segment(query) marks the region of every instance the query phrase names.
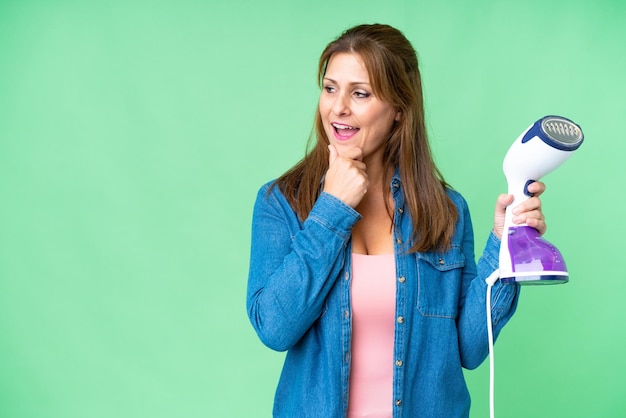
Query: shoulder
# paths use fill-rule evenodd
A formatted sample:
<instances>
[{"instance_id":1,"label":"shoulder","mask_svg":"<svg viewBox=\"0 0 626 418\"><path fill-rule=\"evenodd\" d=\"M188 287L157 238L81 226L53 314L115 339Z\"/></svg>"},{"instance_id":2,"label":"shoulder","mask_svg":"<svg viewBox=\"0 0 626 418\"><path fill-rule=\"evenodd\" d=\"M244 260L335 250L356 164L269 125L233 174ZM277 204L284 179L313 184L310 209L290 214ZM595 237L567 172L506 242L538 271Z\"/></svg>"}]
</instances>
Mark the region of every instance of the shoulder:
<instances>
[{"instance_id":1,"label":"shoulder","mask_svg":"<svg viewBox=\"0 0 626 418\"><path fill-rule=\"evenodd\" d=\"M254 205L253 216L253 220L259 220L264 219L273 222L278 222L296 225L300 224L298 216L284 196L275 180L272 180L262 185L258 190Z\"/></svg>"},{"instance_id":2,"label":"shoulder","mask_svg":"<svg viewBox=\"0 0 626 418\"><path fill-rule=\"evenodd\" d=\"M259 189L257 193L256 200L257 205L260 204L271 204L271 202L281 202L286 200L277 183L276 179L264 183Z\"/></svg>"},{"instance_id":3,"label":"shoulder","mask_svg":"<svg viewBox=\"0 0 626 418\"><path fill-rule=\"evenodd\" d=\"M258 191L258 195L267 194L270 190L273 191L273 189L279 190L276 184L276 178L265 183L260 187Z\"/></svg>"}]
</instances>

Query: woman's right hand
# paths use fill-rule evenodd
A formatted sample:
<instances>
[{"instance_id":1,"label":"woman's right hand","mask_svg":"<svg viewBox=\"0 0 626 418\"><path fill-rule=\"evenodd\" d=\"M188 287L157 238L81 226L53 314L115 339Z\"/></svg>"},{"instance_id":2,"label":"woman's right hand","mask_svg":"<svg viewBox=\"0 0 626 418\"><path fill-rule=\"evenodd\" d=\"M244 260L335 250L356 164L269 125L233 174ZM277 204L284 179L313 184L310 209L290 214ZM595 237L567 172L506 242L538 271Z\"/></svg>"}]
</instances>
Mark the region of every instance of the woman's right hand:
<instances>
[{"instance_id":1,"label":"woman's right hand","mask_svg":"<svg viewBox=\"0 0 626 418\"><path fill-rule=\"evenodd\" d=\"M353 208L356 208L366 194L369 183L365 164L362 160L362 150L357 147L352 147L348 148L340 155L333 144L328 146L329 150L329 167L326 173L324 184L323 191L329 193Z\"/></svg>"}]
</instances>

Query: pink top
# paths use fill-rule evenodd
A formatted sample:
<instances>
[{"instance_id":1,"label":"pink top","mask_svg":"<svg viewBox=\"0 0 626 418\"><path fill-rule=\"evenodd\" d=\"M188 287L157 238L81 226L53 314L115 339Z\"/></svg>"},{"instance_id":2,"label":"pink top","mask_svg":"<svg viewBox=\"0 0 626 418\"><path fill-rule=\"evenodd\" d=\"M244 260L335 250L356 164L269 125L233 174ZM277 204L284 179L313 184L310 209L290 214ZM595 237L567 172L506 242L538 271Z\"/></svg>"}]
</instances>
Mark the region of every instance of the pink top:
<instances>
[{"instance_id":1,"label":"pink top","mask_svg":"<svg viewBox=\"0 0 626 418\"><path fill-rule=\"evenodd\" d=\"M396 293L395 282L395 254L368 255L352 254L353 281L351 289L352 311L352 335L351 370L349 392L348 418L366 417L377 418L390 418L392 414L393 361Z\"/></svg>"}]
</instances>

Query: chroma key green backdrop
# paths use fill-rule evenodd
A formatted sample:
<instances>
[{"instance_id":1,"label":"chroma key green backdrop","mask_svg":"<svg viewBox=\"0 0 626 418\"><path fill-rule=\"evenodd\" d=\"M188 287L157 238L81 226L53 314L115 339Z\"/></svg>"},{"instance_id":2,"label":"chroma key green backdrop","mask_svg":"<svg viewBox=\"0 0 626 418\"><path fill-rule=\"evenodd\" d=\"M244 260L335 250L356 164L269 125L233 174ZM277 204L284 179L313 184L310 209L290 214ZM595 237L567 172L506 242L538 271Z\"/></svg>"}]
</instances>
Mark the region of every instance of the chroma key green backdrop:
<instances>
[{"instance_id":1,"label":"chroma key green backdrop","mask_svg":"<svg viewBox=\"0 0 626 418\"><path fill-rule=\"evenodd\" d=\"M626 3L618 0L443 1L431 0L262 1L128 0L0 0L0 418L77 418L268 417L284 354L271 351L258 342L245 313L251 210L258 186L287 169L303 155L317 100L316 63L322 48L343 30L358 23L390 23L403 31L418 50L423 74L428 126L436 159L447 180L469 200L479 251L489 232L495 196L507 190L500 164L508 147L525 128L544 115L559 114L581 124L586 141L567 163L543 179L549 188L542 199L549 226L546 237L563 252L572 278L567 285L523 289L519 310L496 344L496 415L502 417L626 417L624 387L626 368L624 216L626 85ZM472 417L488 416L488 363L466 374L473 400Z\"/></svg>"}]
</instances>

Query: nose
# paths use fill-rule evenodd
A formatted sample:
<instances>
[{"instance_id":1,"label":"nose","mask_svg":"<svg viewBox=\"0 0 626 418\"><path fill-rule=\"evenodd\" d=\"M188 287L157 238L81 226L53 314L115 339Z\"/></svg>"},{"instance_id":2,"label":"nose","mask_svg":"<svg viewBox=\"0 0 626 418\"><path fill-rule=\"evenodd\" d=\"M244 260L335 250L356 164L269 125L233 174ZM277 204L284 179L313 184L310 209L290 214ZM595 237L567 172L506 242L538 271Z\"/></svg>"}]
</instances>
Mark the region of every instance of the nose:
<instances>
[{"instance_id":1,"label":"nose","mask_svg":"<svg viewBox=\"0 0 626 418\"><path fill-rule=\"evenodd\" d=\"M349 98L345 93L341 93L336 95L333 103L332 110L333 113L338 116L342 116L346 115L350 113Z\"/></svg>"}]
</instances>

